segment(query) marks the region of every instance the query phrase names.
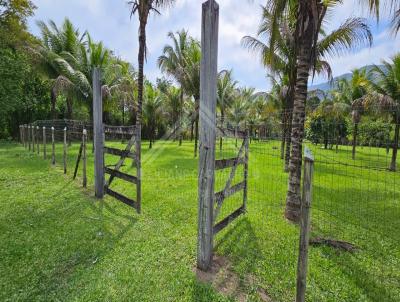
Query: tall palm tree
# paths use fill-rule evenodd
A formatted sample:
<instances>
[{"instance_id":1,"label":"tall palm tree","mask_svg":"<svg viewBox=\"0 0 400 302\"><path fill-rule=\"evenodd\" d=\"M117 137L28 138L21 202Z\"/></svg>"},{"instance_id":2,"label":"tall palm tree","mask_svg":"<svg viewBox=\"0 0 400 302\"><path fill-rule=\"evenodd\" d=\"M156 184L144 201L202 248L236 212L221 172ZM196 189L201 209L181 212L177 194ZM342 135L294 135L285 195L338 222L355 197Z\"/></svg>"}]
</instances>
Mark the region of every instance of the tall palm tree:
<instances>
[{"instance_id":1,"label":"tall palm tree","mask_svg":"<svg viewBox=\"0 0 400 302\"><path fill-rule=\"evenodd\" d=\"M158 90L149 83L148 82L145 86L144 102L143 107L143 119L144 125L148 131L149 139L149 149L151 149L155 140L156 134L156 129L163 117L163 113L162 108L163 101L161 96Z\"/></svg>"},{"instance_id":2,"label":"tall palm tree","mask_svg":"<svg viewBox=\"0 0 400 302\"><path fill-rule=\"evenodd\" d=\"M352 76L350 80L346 79L340 79L336 85L336 89L332 93L333 97L341 102L351 106L351 114L353 125L352 157L353 161L356 156L356 152L358 132L358 127L361 120L361 116L363 112L363 107L358 100L359 99L366 94L368 81L367 80L366 69L356 69L352 71Z\"/></svg>"},{"instance_id":3,"label":"tall palm tree","mask_svg":"<svg viewBox=\"0 0 400 302\"><path fill-rule=\"evenodd\" d=\"M259 54L262 64L272 72L278 74L287 79L287 88L285 98L282 99L283 103L282 110L282 122L283 128L282 139L283 141L285 137L287 142L282 141L282 147L286 143L285 166L285 171L288 171L289 166L291 139L293 102L297 75L297 60L296 62L297 45L295 36L297 31L293 17L293 12L286 15L280 20L276 20L268 5L263 8L262 20L256 37L246 36L242 39L242 44L250 50L254 51ZM322 30L316 41L315 57L314 64L310 66L310 70L314 73L322 74L326 75L328 79L331 79L332 73L331 68L326 59L327 56L331 56L339 54L346 50L372 41L372 36L370 31L364 20L360 18L349 18L340 27L329 34L325 34Z\"/></svg>"},{"instance_id":4,"label":"tall palm tree","mask_svg":"<svg viewBox=\"0 0 400 302\"><path fill-rule=\"evenodd\" d=\"M73 87L67 79L61 75L56 62L52 60L59 60L63 54L68 53L76 56L79 51L84 35L80 35L79 31L67 17L59 28L54 21L50 20L47 25L44 21L38 21L37 24L41 32L41 44L45 50L54 54L53 56L41 56L42 59L40 64L46 75L52 80L51 99L51 104L52 118L55 119L56 115L55 107L57 94L61 91L66 95L67 111L67 118L72 120L72 104L74 95L74 91Z\"/></svg>"},{"instance_id":5,"label":"tall palm tree","mask_svg":"<svg viewBox=\"0 0 400 302\"><path fill-rule=\"evenodd\" d=\"M183 103L184 99L183 82L183 71L186 67L186 58L187 54L186 51L188 47L189 43L189 38L188 33L185 29L180 31L176 32L176 35L169 31L168 36L172 41L172 45L166 45L163 50L163 54L158 59L158 64L161 70L166 73L172 76L179 83L181 87L180 92L181 111L179 113L180 124L180 128L182 128L183 114ZM180 129L181 133L179 137L179 145L182 145L182 129Z\"/></svg>"},{"instance_id":6,"label":"tall palm tree","mask_svg":"<svg viewBox=\"0 0 400 302\"><path fill-rule=\"evenodd\" d=\"M232 79L232 70L228 71L224 70L219 73L217 83L217 106L220 112L220 123L222 127L224 127L225 117L227 111L230 107L233 101L234 101L237 82ZM222 150L222 137L220 137L220 150Z\"/></svg>"},{"instance_id":7,"label":"tall palm tree","mask_svg":"<svg viewBox=\"0 0 400 302\"><path fill-rule=\"evenodd\" d=\"M162 91L162 93L166 110L166 114L169 119L170 123L172 127L174 138L175 138L178 131L182 122L180 119L183 111L182 105L183 101L181 98L182 94L180 88L177 88L171 85ZM179 126L178 124L179 121Z\"/></svg>"},{"instance_id":8,"label":"tall palm tree","mask_svg":"<svg viewBox=\"0 0 400 302\"><path fill-rule=\"evenodd\" d=\"M295 39L297 64L295 92L293 109L291 141L292 145L289 167L289 181L285 214L286 218L294 222L299 222L300 214L300 187L302 155L302 143L304 135L305 107L305 102L307 98L308 84L308 79L311 71L316 65L317 59L319 54L318 43L319 36L321 32L321 27L327 15L328 10L342 3L342 0L330 0L326 1L314 0L300 0L296 1L282 0L269 0L267 5L273 17L273 34L277 31L277 24L286 16L288 9L295 15ZM370 33L363 31L356 35L359 41L372 40ZM377 11L378 0L365 0L364 3L369 5L370 9ZM342 50L352 41L348 39L344 39L339 49ZM293 8L288 5L295 3L295 13L293 13ZM333 51L328 48L327 51Z\"/></svg>"},{"instance_id":9,"label":"tall palm tree","mask_svg":"<svg viewBox=\"0 0 400 302\"><path fill-rule=\"evenodd\" d=\"M370 108L379 110L383 113L388 113L391 115L392 121L395 125L395 129L393 145L392 157L389 169L391 171L396 171L396 165L399 141L400 127L400 54L396 54L392 59L391 62L387 61L382 62L383 66L379 66L375 65L370 72L369 89L368 94L361 99L364 108L368 109Z\"/></svg>"},{"instance_id":10,"label":"tall palm tree","mask_svg":"<svg viewBox=\"0 0 400 302\"><path fill-rule=\"evenodd\" d=\"M193 97L194 101L194 110L191 115L192 125L194 124L195 145L194 146L194 156L197 157L198 148L199 128L199 113L200 91L200 74L201 52L200 42L192 38L189 38L189 42L186 54L185 67L182 71L183 71L182 78L182 86L184 90L188 96Z\"/></svg>"},{"instance_id":11,"label":"tall palm tree","mask_svg":"<svg viewBox=\"0 0 400 302\"><path fill-rule=\"evenodd\" d=\"M153 12L160 15L160 9L172 4L175 0L132 0L127 3L131 6L131 16L137 13L139 21L139 35L138 40L139 40L138 63L138 76L137 80L138 84L137 86L138 92L137 105L136 120L136 124L138 135L138 141L136 144L136 153L137 160L140 165L141 159L141 131L142 109L143 98L144 70L144 63L146 56L146 28L148 20L149 14ZM139 179L141 176L140 167L139 165L137 173Z\"/></svg>"}]
</instances>

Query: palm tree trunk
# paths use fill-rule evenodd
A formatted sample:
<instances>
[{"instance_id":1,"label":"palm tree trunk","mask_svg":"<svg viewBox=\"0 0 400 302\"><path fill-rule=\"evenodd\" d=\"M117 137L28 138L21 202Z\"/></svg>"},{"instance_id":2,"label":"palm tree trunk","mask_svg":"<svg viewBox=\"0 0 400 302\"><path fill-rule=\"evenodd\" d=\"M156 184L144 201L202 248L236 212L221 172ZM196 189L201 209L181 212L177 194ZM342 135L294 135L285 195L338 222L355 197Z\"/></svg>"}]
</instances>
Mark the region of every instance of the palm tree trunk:
<instances>
[{"instance_id":1,"label":"palm tree trunk","mask_svg":"<svg viewBox=\"0 0 400 302\"><path fill-rule=\"evenodd\" d=\"M52 88L51 91L51 115L53 120L57 119L56 118L56 98L57 100L56 94L54 88Z\"/></svg>"},{"instance_id":2,"label":"palm tree trunk","mask_svg":"<svg viewBox=\"0 0 400 302\"><path fill-rule=\"evenodd\" d=\"M143 93L144 71L144 65L146 42L146 22L141 20L140 19L139 36L139 40L138 63L138 105L136 115L136 142L135 144L137 176L138 181L137 190L137 199L141 198L141 179L142 175L141 170L141 133L142 115ZM141 204L139 202L137 210L139 214L141 211ZM132 164L135 162L134 160Z\"/></svg>"},{"instance_id":3,"label":"palm tree trunk","mask_svg":"<svg viewBox=\"0 0 400 302\"><path fill-rule=\"evenodd\" d=\"M191 122L191 127L190 136L190 140L192 143L194 136L194 128L195 120L194 120L192 121Z\"/></svg>"},{"instance_id":4,"label":"palm tree trunk","mask_svg":"<svg viewBox=\"0 0 400 302\"><path fill-rule=\"evenodd\" d=\"M67 111L66 113L67 119L72 120L73 116L72 118L73 112L73 102L71 98L69 97L67 97L66 102L67 107Z\"/></svg>"},{"instance_id":5,"label":"palm tree trunk","mask_svg":"<svg viewBox=\"0 0 400 302\"><path fill-rule=\"evenodd\" d=\"M284 172L289 172L289 165L291 148L291 144L292 126L292 119L293 117L291 111L288 114L287 128L286 135L286 143L285 162Z\"/></svg>"},{"instance_id":6,"label":"palm tree trunk","mask_svg":"<svg viewBox=\"0 0 400 302\"><path fill-rule=\"evenodd\" d=\"M300 191L301 176L302 156L302 145L304 134L305 111L305 107L307 96L309 72L311 65L311 52L314 35L314 24L312 14L308 12L306 1L301 1L299 9L299 20L304 28L299 38L297 62L297 74L295 90L295 96L293 106L293 113L291 137L291 145L292 150L289 162L289 182L286 202L285 217L289 220L298 223L300 219L301 196Z\"/></svg>"},{"instance_id":7,"label":"palm tree trunk","mask_svg":"<svg viewBox=\"0 0 400 302\"><path fill-rule=\"evenodd\" d=\"M286 135L287 131L286 118L286 110L285 108L283 113L282 111L281 121L282 125L282 129L281 146L281 155L280 155L282 160L284 159L285 149Z\"/></svg>"},{"instance_id":8,"label":"palm tree trunk","mask_svg":"<svg viewBox=\"0 0 400 302\"><path fill-rule=\"evenodd\" d=\"M356 150L357 141L358 131L358 123L354 123L353 138L352 155L352 159L355 160Z\"/></svg>"},{"instance_id":9,"label":"palm tree trunk","mask_svg":"<svg viewBox=\"0 0 400 302\"><path fill-rule=\"evenodd\" d=\"M396 171L396 166L397 154L399 141L400 123L400 122L397 118L395 129L395 133L393 149L391 163L390 167L390 171Z\"/></svg>"},{"instance_id":10,"label":"palm tree trunk","mask_svg":"<svg viewBox=\"0 0 400 302\"><path fill-rule=\"evenodd\" d=\"M73 102L71 98L69 97L68 96L66 100L67 110L66 115L68 120L72 120L73 116ZM72 142L69 136L68 138L68 146L71 146Z\"/></svg>"}]
</instances>

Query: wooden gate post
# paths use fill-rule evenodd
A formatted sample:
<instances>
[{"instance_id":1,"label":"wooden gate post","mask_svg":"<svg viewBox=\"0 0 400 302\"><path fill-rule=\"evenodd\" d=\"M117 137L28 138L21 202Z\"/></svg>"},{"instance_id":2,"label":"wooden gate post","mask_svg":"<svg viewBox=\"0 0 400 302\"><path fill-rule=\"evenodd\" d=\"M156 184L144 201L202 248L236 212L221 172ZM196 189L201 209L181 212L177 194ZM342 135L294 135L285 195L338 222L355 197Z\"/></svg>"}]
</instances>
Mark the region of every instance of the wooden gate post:
<instances>
[{"instance_id":1,"label":"wooden gate post","mask_svg":"<svg viewBox=\"0 0 400 302\"><path fill-rule=\"evenodd\" d=\"M43 126L43 131L42 129L43 133L43 158L46 159L46 128L47 127Z\"/></svg>"},{"instance_id":2,"label":"wooden gate post","mask_svg":"<svg viewBox=\"0 0 400 302\"><path fill-rule=\"evenodd\" d=\"M103 198L104 194L104 128L102 119L103 111L102 106L101 83L101 72L99 68L94 68L93 71L93 119L94 125L93 129L94 135L94 145L95 185L95 196L98 198Z\"/></svg>"},{"instance_id":3,"label":"wooden gate post","mask_svg":"<svg viewBox=\"0 0 400 302\"><path fill-rule=\"evenodd\" d=\"M63 131L64 135L64 138L63 143L64 141L63 148L63 158L64 174L68 173L67 172L67 127L65 127Z\"/></svg>"},{"instance_id":4,"label":"wooden gate post","mask_svg":"<svg viewBox=\"0 0 400 302\"><path fill-rule=\"evenodd\" d=\"M51 129L52 146L52 165L55 165L55 141L54 130L55 130L53 126Z\"/></svg>"},{"instance_id":5,"label":"wooden gate post","mask_svg":"<svg viewBox=\"0 0 400 302\"><path fill-rule=\"evenodd\" d=\"M37 148L37 152L38 156L40 154L40 150L39 145L40 144L39 141L39 135L40 137L39 132L40 134L39 130L39 126L36 126L36 136Z\"/></svg>"},{"instance_id":6,"label":"wooden gate post","mask_svg":"<svg viewBox=\"0 0 400 302\"><path fill-rule=\"evenodd\" d=\"M215 0L209 0L202 5L202 25L201 42L202 52L200 82L200 133L199 156L198 187L198 231L197 264L198 268L202 270L209 270L212 261L213 241L213 213L214 209L215 159L216 121L217 78L218 37L219 7Z\"/></svg>"},{"instance_id":7,"label":"wooden gate post","mask_svg":"<svg viewBox=\"0 0 400 302\"><path fill-rule=\"evenodd\" d=\"M83 165L82 169L83 175L83 187L86 188L87 184L86 166L86 160L87 162L86 155L86 148L87 134L87 130L85 129L83 129L82 142L82 149Z\"/></svg>"},{"instance_id":8,"label":"wooden gate post","mask_svg":"<svg viewBox=\"0 0 400 302\"><path fill-rule=\"evenodd\" d=\"M244 173L244 180L243 199L243 211L246 211L247 209L248 189L248 176L249 148L249 133L250 132L246 131L245 144L245 154Z\"/></svg>"},{"instance_id":9,"label":"wooden gate post","mask_svg":"<svg viewBox=\"0 0 400 302\"><path fill-rule=\"evenodd\" d=\"M300 239L299 250L297 276L296 302L304 302L305 300L308 257L309 236L310 230L310 210L312 198L312 187L314 164L314 160L310 150L305 147L304 167L303 186L302 190L301 209Z\"/></svg>"}]
</instances>

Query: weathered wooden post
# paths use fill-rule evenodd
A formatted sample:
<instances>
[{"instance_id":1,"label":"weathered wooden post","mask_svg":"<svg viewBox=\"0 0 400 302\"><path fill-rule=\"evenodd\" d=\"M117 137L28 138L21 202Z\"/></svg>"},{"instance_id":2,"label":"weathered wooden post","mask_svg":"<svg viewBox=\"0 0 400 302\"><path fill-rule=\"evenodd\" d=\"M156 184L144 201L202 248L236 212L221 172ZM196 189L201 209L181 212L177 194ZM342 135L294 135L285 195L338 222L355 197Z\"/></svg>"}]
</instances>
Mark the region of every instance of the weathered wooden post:
<instances>
[{"instance_id":1,"label":"weathered wooden post","mask_svg":"<svg viewBox=\"0 0 400 302\"><path fill-rule=\"evenodd\" d=\"M98 198L103 198L104 194L104 132L104 128L102 119L103 111L102 106L101 83L101 72L99 68L93 68L93 114L94 130L93 128L94 136L94 144L95 184L95 196Z\"/></svg>"},{"instance_id":2,"label":"weathered wooden post","mask_svg":"<svg viewBox=\"0 0 400 302\"><path fill-rule=\"evenodd\" d=\"M67 172L67 127L65 127L63 131L64 135L63 155L63 159L64 173L65 175Z\"/></svg>"},{"instance_id":3,"label":"weathered wooden post","mask_svg":"<svg viewBox=\"0 0 400 302\"><path fill-rule=\"evenodd\" d=\"M303 186L302 190L301 211L300 234L299 253L298 260L297 277L297 281L296 302L305 302L306 284L307 275L308 257L309 238L310 228L310 212L312 197L312 187L314 164L314 160L310 150L305 147L304 167Z\"/></svg>"},{"instance_id":4,"label":"weathered wooden post","mask_svg":"<svg viewBox=\"0 0 400 302\"><path fill-rule=\"evenodd\" d=\"M42 129L43 133L42 136L43 134L43 158L46 159L46 128L44 125Z\"/></svg>"},{"instance_id":5,"label":"weathered wooden post","mask_svg":"<svg viewBox=\"0 0 400 302\"><path fill-rule=\"evenodd\" d=\"M83 129L82 142L82 148L83 166L82 170L83 174L83 186L85 189L87 185L86 164L87 161L86 156L86 148L87 134L87 130L85 129Z\"/></svg>"},{"instance_id":6,"label":"weathered wooden post","mask_svg":"<svg viewBox=\"0 0 400 302\"><path fill-rule=\"evenodd\" d=\"M22 145L23 142L22 135L21 126L20 124L19 127L19 140Z\"/></svg>"},{"instance_id":7,"label":"weathered wooden post","mask_svg":"<svg viewBox=\"0 0 400 302\"><path fill-rule=\"evenodd\" d=\"M212 261L213 241L213 212L214 208L215 160L216 122L217 77L218 37L219 7L215 0L209 0L202 4L202 26L201 41L202 53L200 83L200 134L198 184L198 235L197 258L197 265L199 269L205 270L209 269Z\"/></svg>"},{"instance_id":8,"label":"weathered wooden post","mask_svg":"<svg viewBox=\"0 0 400 302\"><path fill-rule=\"evenodd\" d=\"M36 129L36 136L37 148L37 152L38 156L40 154L40 150L39 145L40 145L39 140L39 135L40 137L39 132L40 134L39 130L39 126L37 126Z\"/></svg>"},{"instance_id":9,"label":"weathered wooden post","mask_svg":"<svg viewBox=\"0 0 400 302\"><path fill-rule=\"evenodd\" d=\"M250 132L246 131L245 144L245 154L244 173L244 180L243 199L243 210L246 211L247 209L248 188L248 171L249 151L249 133Z\"/></svg>"},{"instance_id":10,"label":"weathered wooden post","mask_svg":"<svg viewBox=\"0 0 400 302\"><path fill-rule=\"evenodd\" d=\"M54 130L55 130L53 126L51 129L52 145L52 163L54 166L56 161L55 158L55 141Z\"/></svg>"}]
</instances>

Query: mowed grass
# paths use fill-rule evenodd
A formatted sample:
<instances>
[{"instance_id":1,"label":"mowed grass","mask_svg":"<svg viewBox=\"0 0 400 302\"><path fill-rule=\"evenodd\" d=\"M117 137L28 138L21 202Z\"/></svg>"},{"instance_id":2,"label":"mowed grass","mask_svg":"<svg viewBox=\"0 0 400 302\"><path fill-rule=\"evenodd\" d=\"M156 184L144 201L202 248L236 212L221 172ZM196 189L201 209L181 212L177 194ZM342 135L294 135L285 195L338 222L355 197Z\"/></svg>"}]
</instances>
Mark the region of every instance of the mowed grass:
<instances>
[{"instance_id":1,"label":"mowed grass","mask_svg":"<svg viewBox=\"0 0 400 302\"><path fill-rule=\"evenodd\" d=\"M93 198L93 158L88 145L88 189L81 189L81 166L76 181L71 180L79 145L75 143L68 150L68 174L62 175L62 146L57 144L57 165L53 167L40 155L30 153L20 145L4 143L0 145L0 301L234 301L236 294L228 297L219 293L209 285L198 282L193 270L196 260L197 222L197 159L193 159L193 143L185 142L181 148L174 142L159 141L150 151L146 142L143 146L143 191L142 214L138 215L134 210L108 196L101 202ZM400 245L398 233L400 227L399 174L383 170L389 164L385 150L377 148L359 148L356 161L351 160L351 149L341 146L339 151L322 149L318 146L310 146L316 156L312 217L312 235L348 241L359 247L356 253L343 252L324 246L310 248L307 301L400 301ZM229 259L235 272L240 278L240 292L244 293L248 301L260 301L258 291L263 288L274 301L294 301L299 232L298 227L287 222L283 216L287 179L279 153L279 142L252 142L250 153L248 211L215 237L215 253ZM242 196L238 194L226 200L218 220L240 206ZM121 180L115 180L112 188L135 199L135 187ZM224 143L223 152L217 151L217 157L229 157L238 152L233 141ZM216 191L223 189L229 170L216 173ZM129 160L122 170L136 174ZM106 155L106 165L114 164L118 158ZM240 166L233 183L241 181L243 170ZM114 142L107 144L122 147L122 143Z\"/></svg>"}]
</instances>

